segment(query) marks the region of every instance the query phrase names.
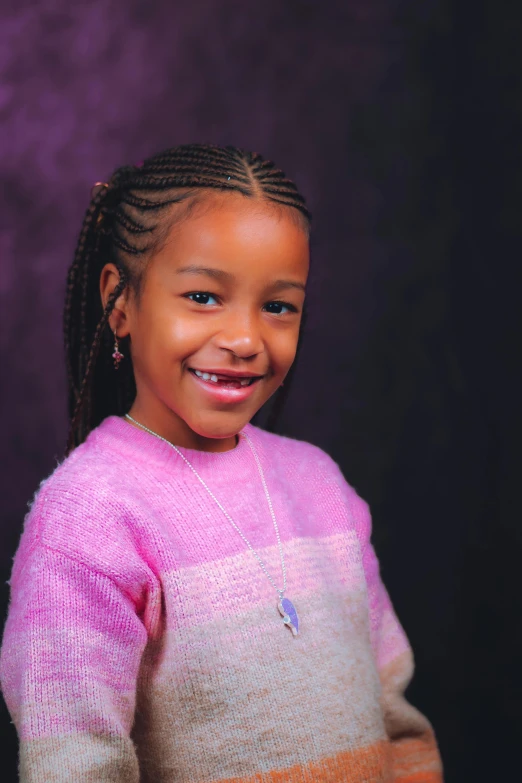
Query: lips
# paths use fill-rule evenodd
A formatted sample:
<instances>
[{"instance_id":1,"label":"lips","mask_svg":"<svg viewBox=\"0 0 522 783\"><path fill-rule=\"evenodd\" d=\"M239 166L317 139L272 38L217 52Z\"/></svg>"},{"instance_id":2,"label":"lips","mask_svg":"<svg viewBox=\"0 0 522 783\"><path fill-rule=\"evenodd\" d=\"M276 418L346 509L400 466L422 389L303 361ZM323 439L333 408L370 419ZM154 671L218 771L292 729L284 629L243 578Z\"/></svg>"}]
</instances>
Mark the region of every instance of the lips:
<instances>
[{"instance_id":1,"label":"lips","mask_svg":"<svg viewBox=\"0 0 522 783\"><path fill-rule=\"evenodd\" d=\"M255 394L258 387L257 382L262 380L266 376L246 373L226 373L203 369L189 368L189 376L204 396L207 403L212 405L217 404L223 410L223 406L228 407L242 404Z\"/></svg>"}]
</instances>

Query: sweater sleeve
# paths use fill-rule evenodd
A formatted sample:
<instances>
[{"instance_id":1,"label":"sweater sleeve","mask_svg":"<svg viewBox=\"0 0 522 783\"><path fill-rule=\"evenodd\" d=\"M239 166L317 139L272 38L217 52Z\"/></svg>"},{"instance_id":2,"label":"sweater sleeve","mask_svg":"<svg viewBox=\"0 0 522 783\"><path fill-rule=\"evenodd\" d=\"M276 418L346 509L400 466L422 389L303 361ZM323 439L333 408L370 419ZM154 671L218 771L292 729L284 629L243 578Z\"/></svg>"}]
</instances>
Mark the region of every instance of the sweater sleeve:
<instances>
[{"instance_id":1,"label":"sweater sleeve","mask_svg":"<svg viewBox=\"0 0 522 783\"><path fill-rule=\"evenodd\" d=\"M137 679L140 661L147 639L147 632L136 611L134 601L111 576L39 541L28 547L25 538L16 557L11 580L10 604L0 652L0 685L19 738L19 783L69 783L76 781L87 783L139 783L138 757L130 735L134 717Z\"/></svg>"},{"instance_id":2,"label":"sweater sleeve","mask_svg":"<svg viewBox=\"0 0 522 783\"><path fill-rule=\"evenodd\" d=\"M349 485L345 484L352 517L355 523L361 544L363 563L368 591L371 640L382 686L382 705L385 728L390 742L392 775L390 779L398 783L441 783L443 776L442 764L433 728L427 718L406 700L405 691L414 676L414 660L412 650L404 631L398 620L386 589L381 579L378 559L371 542L372 521L368 504Z\"/></svg>"}]
</instances>

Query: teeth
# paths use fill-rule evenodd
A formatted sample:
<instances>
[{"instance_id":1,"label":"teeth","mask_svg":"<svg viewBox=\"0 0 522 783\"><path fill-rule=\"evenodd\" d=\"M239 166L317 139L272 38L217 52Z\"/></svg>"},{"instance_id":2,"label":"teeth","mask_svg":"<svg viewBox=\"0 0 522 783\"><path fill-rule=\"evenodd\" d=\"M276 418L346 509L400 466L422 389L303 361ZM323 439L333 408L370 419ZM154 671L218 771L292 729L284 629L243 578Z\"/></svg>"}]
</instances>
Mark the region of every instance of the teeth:
<instances>
[{"instance_id":1,"label":"teeth","mask_svg":"<svg viewBox=\"0 0 522 783\"><path fill-rule=\"evenodd\" d=\"M215 374L210 374L206 372L202 372L198 370L193 370L196 376L206 381L210 380L215 383L219 382L218 381L218 376ZM252 378L244 378L239 380L239 382L242 387L250 384Z\"/></svg>"}]
</instances>

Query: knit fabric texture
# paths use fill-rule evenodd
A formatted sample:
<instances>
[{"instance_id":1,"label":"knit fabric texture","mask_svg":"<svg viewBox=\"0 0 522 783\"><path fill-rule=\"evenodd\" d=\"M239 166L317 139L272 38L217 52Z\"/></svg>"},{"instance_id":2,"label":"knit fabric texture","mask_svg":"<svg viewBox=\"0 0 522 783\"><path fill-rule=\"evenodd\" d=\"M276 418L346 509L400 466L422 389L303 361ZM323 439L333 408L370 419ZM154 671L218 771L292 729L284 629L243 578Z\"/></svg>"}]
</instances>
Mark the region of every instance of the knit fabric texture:
<instances>
[{"instance_id":1,"label":"knit fabric texture","mask_svg":"<svg viewBox=\"0 0 522 783\"><path fill-rule=\"evenodd\" d=\"M378 561L371 543L371 516L368 505L346 481L335 462L317 447L246 425L264 471L279 528L287 572L287 594L299 615L299 634L294 636L277 610L278 595L244 541L172 446L119 417L110 415L40 484L27 514L11 571L9 608L0 651L0 686L20 740L19 771L21 783L330 783L441 783L442 767L431 723L403 697L414 670L412 651L381 580ZM180 448L261 557L278 588L283 582L276 535L256 463L246 438L240 437L236 448L220 454Z\"/></svg>"}]
</instances>

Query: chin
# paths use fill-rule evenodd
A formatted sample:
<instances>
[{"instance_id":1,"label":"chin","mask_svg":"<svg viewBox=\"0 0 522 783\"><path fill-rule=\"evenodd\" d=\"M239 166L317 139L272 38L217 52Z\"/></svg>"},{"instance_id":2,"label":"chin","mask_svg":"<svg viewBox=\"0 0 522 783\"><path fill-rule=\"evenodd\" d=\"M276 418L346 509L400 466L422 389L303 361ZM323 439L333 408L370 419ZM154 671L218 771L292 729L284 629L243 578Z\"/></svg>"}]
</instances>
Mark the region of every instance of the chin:
<instances>
[{"instance_id":1,"label":"chin","mask_svg":"<svg viewBox=\"0 0 522 783\"><path fill-rule=\"evenodd\" d=\"M224 439L236 436L250 420L254 414L247 417L243 416L232 416L224 414L213 416L211 420L202 420L188 424L194 432L201 437L212 439Z\"/></svg>"}]
</instances>

